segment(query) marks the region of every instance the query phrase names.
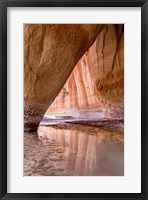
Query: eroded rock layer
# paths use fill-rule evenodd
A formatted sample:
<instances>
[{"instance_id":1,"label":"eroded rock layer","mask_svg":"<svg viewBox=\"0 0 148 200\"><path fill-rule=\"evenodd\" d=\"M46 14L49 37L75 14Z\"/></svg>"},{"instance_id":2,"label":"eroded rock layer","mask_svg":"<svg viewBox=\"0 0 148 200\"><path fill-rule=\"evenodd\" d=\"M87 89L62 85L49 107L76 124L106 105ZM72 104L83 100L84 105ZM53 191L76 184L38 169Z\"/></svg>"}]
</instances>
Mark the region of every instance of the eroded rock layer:
<instances>
[{"instance_id":1,"label":"eroded rock layer","mask_svg":"<svg viewBox=\"0 0 148 200\"><path fill-rule=\"evenodd\" d=\"M42 24L38 25L34 24L28 24L24 26L24 49L25 53L24 64L24 99L25 105L24 109L25 123L25 128L37 127L43 117L44 114L48 108L62 88L73 69L78 61L88 48L92 45L98 34L102 30L103 25L85 25L77 24L79 25L62 24L58 25L58 24L53 25L49 24Z\"/></svg>"},{"instance_id":2,"label":"eroded rock layer","mask_svg":"<svg viewBox=\"0 0 148 200\"><path fill-rule=\"evenodd\" d=\"M100 112L104 111L104 116L114 118L123 118L124 112L124 48L124 34L123 25L106 25L98 35L94 43L93 44L79 61L75 67L73 71L68 80L59 94L53 103L50 107L48 111L49 114L54 113L54 114L59 113L59 115L64 114L74 115L73 111L77 112L77 116L85 111L88 113Z\"/></svg>"},{"instance_id":3,"label":"eroded rock layer","mask_svg":"<svg viewBox=\"0 0 148 200\"><path fill-rule=\"evenodd\" d=\"M95 89L95 93L102 104L102 108L104 109L104 112L108 113L109 116L113 118L123 118L124 116L124 25L106 25L108 26L104 26L103 30L99 33L94 43L89 49L87 54L88 62L89 67L92 79L94 81Z\"/></svg>"}]
</instances>

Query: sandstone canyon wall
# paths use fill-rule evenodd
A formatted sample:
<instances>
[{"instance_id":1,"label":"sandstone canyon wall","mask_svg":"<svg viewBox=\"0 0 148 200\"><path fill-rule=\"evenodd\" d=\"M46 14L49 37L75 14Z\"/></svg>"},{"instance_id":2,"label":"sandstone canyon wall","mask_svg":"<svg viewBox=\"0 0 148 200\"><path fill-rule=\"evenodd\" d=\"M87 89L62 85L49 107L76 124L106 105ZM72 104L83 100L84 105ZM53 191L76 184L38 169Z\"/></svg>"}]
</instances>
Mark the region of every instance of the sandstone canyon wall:
<instances>
[{"instance_id":1,"label":"sandstone canyon wall","mask_svg":"<svg viewBox=\"0 0 148 200\"><path fill-rule=\"evenodd\" d=\"M95 115L96 117L101 115L102 117L102 107L100 103L95 94L94 88L94 83L92 79L90 74L90 70L87 61L87 57L85 53L80 60L78 62L74 69L63 88L62 89L59 94L49 108L47 112L48 115L61 116L82 117Z\"/></svg>"},{"instance_id":2,"label":"sandstone canyon wall","mask_svg":"<svg viewBox=\"0 0 148 200\"><path fill-rule=\"evenodd\" d=\"M49 24L42 24L38 25L34 24L26 24L24 27L24 49L25 53L24 60L24 103L25 101L24 110L24 120L25 128L32 128L36 129L46 111L55 98L62 88L73 69L78 61L88 48L92 45L98 34L102 30L103 25L83 25L57 24L53 25Z\"/></svg>"},{"instance_id":3,"label":"sandstone canyon wall","mask_svg":"<svg viewBox=\"0 0 148 200\"><path fill-rule=\"evenodd\" d=\"M81 114L87 110L87 113L104 112L103 116L107 117L116 118L123 118L124 112L124 34L123 25L106 25L98 35L94 43L93 44L78 62L69 78L61 91L57 97L48 110L47 114L55 114L64 115L64 112L70 115L75 116L75 115L72 111L77 111L77 113Z\"/></svg>"},{"instance_id":4,"label":"sandstone canyon wall","mask_svg":"<svg viewBox=\"0 0 148 200\"><path fill-rule=\"evenodd\" d=\"M50 105L49 112L62 112L70 109L80 111L89 110L100 111L103 109L110 117L114 118L123 117L124 113L124 29L124 25L70 25L25 25L24 31L25 33L25 78L24 76L25 88L24 96L25 104L25 108L24 112L25 118L25 127L31 128L32 127L36 128L43 117L44 114ZM54 100L59 92L61 92L55 101ZM86 52L86 53L83 57L81 56ZM81 57L83 58L78 62ZM51 104L54 101L53 106ZM71 73L70 78L68 78Z\"/></svg>"},{"instance_id":5,"label":"sandstone canyon wall","mask_svg":"<svg viewBox=\"0 0 148 200\"><path fill-rule=\"evenodd\" d=\"M108 25L103 28L103 29L98 35L94 43L89 49L87 54L88 62L89 67L91 75L92 78L95 83L95 93L102 104L102 108L104 109L104 112L108 113L109 116L113 118L123 118L124 116L124 25Z\"/></svg>"}]
</instances>

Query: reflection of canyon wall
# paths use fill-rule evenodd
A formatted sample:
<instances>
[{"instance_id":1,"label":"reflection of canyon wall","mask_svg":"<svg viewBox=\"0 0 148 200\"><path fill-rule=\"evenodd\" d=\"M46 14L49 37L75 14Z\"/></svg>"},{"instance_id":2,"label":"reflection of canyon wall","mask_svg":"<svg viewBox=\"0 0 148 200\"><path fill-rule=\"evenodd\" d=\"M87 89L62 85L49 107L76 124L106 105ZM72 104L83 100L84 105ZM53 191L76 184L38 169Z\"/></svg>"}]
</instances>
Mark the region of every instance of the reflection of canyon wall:
<instances>
[{"instance_id":1,"label":"reflection of canyon wall","mask_svg":"<svg viewBox=\"0 0 148 200\"><path fill-rule=\"evenodd\" d=\"M123 117L124 85L124 66L123 62L124 58L124 34L123 25L25 25L25 71L25 76L24 80L25 84L24 96L25 104L25 126L28 127L32 126L37 127L44 114L62 88L63 88L63 94L60 94L61 96L69 93L68 97L60 97L53 107L49 110L53 112L56 106L60 111L72 107L72 109L85 110L87 106L91 110L100 110L100 104L102 104L102 109L112 117ZM87 50L87 59L83 59L77 64L81 67L75 69L69 80L70 84L64 85L77 62ZM84 67L86 60L89 65ZM84 79L83 75L87 75L88 77ZM96 101L96 96L100 102ZM75 80L82 81L79 83ZM86 73L90 70L90 74ZM89 89L87 88L89 84ZM69 91L67 92L67 87Z\"/></svg>"},{"instance_id":2,"label":"reflection of canyon wall","mask_svg":"<svg viewBox=\"0 0 148 200\"><path fill-rule=\"evenodd\" d=\"M50 127L38 127L38 134L40 138L45 139L46 143L48 141L52 143L54 141L54 145L58 144L58 148L64 149L61 154L63 162L60 166L64 166L64 171L62 175L72 175L79 176L83 175L87 176L100 175L123 175L124 158L123 149L123 144L109 137L105 134L101 134L101 133L96 136L90 134L86 134L77 130L71 130L57 129ZM49 153L49 161L53 156L56 157L58 156L56 152L51 155ZM93 131L89 133L93 133Z\"/></svg>"},{"instance_id":3,"label":"reflection of canyon wall","mask_svg":"<svg viewBox=\"0 0 148 200\"><path fill-rule=\"evenodd\" d=\"M102 112L101 104L99 102L94 92L94 82L93 82L90 74L90 70L87 62L87 58L86 53L79 61L68 79L66 83L59 94L51 105L48 110L48 114L53 114L72 115L77 115L85 113L88 114L92 112Z\"/></svg>"}]
</instances>

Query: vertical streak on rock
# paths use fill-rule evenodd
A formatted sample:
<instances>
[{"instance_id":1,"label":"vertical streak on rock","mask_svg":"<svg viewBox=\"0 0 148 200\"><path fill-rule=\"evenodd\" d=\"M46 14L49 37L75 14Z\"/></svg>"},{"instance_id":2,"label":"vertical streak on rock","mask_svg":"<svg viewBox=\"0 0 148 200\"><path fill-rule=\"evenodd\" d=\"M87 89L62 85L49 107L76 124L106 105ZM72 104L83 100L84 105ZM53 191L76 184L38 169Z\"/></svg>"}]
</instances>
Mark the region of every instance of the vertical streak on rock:
<instances>
[{"instance_id":1,"label":"vertical streak on rock","mask_svg":"<svg viewBox=\"0 0 148 200\"><path fill-rule=\"evenodd\" d=\"M100 108L100 104L95 93L94 92L94 85L93 80L91 77L90 70L87 62L87 58L86 54L84 54L75 67L73 71L63 88L66 88L67 88L67 95L66 92L64 96L63 91L63 89L61 91L51 106L49 107L48 112L49 114L53 114L60 113L61 111L61 115L65 113L73 115L73 112L79 113L88 112L102 111ZM57 101L60 103L56 106L55 106ZM64 107L62 107L63 103L64 101Z\"/></svg>"}]
</instances>

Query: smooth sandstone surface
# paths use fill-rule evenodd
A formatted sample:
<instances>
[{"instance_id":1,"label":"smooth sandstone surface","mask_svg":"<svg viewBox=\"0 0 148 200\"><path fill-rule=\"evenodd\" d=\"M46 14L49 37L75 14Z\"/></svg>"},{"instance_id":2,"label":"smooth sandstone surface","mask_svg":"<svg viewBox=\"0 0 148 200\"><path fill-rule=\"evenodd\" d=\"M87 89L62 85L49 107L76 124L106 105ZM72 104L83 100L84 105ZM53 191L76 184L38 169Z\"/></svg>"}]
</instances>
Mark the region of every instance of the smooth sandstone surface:
<instances>
[{"instance_id":1,"label":"smooth sandstone surface","mask_svg":"<svg viewBox=\"0 0 148 200\"><path fill-rule=\"evenodd\" d=\"M55 98L62 88L73 69L78 61L88 48L92 45L98 34L102 30L103 25L83 25L78 24L73 25L69 24L54 25L44 24L37 25L35 24L26 24L24 27L24 49L25 53L24 62L24 100L25 104L24 113L24 118L25 128L36 128L43 117L44 114Z\"/></svg>"},{"instance_id":2,"label":"smooth sandstone surface","mask_svg":"<svg viewBox=\"0 0 148 200\"><path fill-rule=\"evenodd\" d=\"M33 25L25 25L24 31L25 39L25 73L24 77L25 87L24 97L25 107L24 113L25 117L25 128L32 128L36 129L48 108L48 113L70 111L68 110L80 112L87 110L91 112L96 111L102 111L112 118L123 118L124 112L124 29L123 25Z\"/></svg>"}]
</instances>

